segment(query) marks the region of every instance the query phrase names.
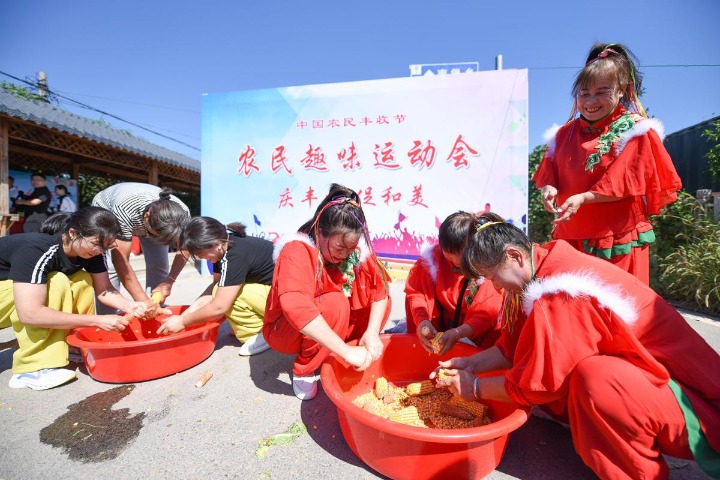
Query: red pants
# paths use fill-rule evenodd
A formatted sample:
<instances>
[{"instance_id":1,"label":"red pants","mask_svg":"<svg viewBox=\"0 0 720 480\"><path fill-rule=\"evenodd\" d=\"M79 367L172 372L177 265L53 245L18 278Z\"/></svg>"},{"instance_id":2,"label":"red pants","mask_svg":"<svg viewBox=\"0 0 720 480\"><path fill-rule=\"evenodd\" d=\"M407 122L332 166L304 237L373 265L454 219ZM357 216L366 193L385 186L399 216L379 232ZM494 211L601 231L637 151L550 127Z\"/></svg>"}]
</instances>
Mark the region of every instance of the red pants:
<instances>
[{"instance_id":1,"label":"red pants","mask_svg":"<svg viewBox=\"0 0 720 480\"><path fill-rule=\"evenodd\" d=\"M312 375L321 365L331 352L311 338L304 335L294 326L284 318L280 318L274 325L264 324L263 329L263 336L273 349L282 353L297 354L292 371L295 376L303 376ZM350 308L346 297L340 292L332 292L318 296L315 300L322 316L333 331L341 338L345 339L349 328Z\"/></svg>"},{"instance_id":2,"label":"red pants","mask_svg":"<svg viewBox=\"0 0 720 480\"><path fill-rule=\"evenodd\" d=\"M667 479L669 475L668 467L661 453L680 458L693 459L688 444L687 431L683 414L670 388L666 385L658 387L651 383L644 372L621 358L605 356L594 356L581 361L575 368L570 378L567 410L575 449L587 465L602 479Z\"/></svg>"}]
</instances>

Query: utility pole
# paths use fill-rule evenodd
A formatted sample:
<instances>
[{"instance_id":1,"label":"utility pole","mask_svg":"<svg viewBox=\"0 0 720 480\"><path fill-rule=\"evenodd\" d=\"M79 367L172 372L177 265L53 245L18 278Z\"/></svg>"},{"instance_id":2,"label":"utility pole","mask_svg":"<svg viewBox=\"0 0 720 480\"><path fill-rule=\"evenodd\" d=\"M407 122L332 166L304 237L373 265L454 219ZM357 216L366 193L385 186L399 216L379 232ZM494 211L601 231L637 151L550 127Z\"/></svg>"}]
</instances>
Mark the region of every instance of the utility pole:
<instances>
[{"instance_id":1,"label":"utility pole","mask_svg":"<svg viewBox=\"0 0 720 480\"><path fill-rule=\"evenodd\" d=\"M43 102L49 102L49 91L47 81L46 73L44 71L40 71L37 73L38 93Z\"/></svg>"}]
</instances>

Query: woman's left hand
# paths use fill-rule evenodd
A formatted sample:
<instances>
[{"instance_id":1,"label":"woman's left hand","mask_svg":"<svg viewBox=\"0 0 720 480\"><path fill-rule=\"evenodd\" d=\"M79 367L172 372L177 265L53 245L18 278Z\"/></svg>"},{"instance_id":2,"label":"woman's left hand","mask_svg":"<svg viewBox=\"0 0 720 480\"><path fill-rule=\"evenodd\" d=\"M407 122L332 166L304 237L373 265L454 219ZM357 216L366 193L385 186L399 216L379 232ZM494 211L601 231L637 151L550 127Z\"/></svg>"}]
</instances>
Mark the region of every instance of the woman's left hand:
<instances>
[{"instance_id":1,"label":"woman's left hand","mask_svg":"<svg viewBox=\"0 0 720 480\"><path fill-rule=\"evenodd\" d=\"M438 386L441 387L447 387L454 395L459 396L467 400L475 400L474 389L474 381L476 376L463 369L459 370L455 369L445 369L444 374L441 380L438 375L440 367L430 374L431 379L435 379Z\"/></svg>"},{"instance_id":2,"label":"woman's left hand","mask_svg":"<svg viewBox=\"0 0 720 480\"><path fill-rule=\"evenodd\" d=\"M373 361L374 361L380 358L383 352L384 346L378 335L372 335L366 333L361 339L359 343L360 346L364 346L370 354Z\"/></svg>"},{"instance_id":3,"label":"woman's left hand","mask_svg":"<svg viewBox=\"0 0 720 480\"><path fill-rule=\"evenodd\" d=\"M449 351L461 338L461 334L457 328L452 328L444 332L444 333L439 340L439 349L435 353L438 355L442 355Z\"/></svg>"},{"instance_id":4,"label":"woman's left hand","mask_svg":"<svg viewBox=\"0 0 720 480\"><path fill-rule=\"evenodd\" d=\"M553 224L563 223L571 219L572 216L576 214L579 209L584 202L585 201L584 194L578 194L570 196L558 209L557 208L559 215L557 218L552 221Z\"/></svg>"},{"instance_id":5,"label":"woman's left hand","mask_svg":"<svg viewBox=\"0 0 720 480\"><path fill-rule=\"evenodd\" d=\"M156 333L160 335L161 334L166 334L177 333L184 330L185 326L182 317L178 315L174 315L166 319L165 319L158 329Z\"/></svg>"}]
</instances>

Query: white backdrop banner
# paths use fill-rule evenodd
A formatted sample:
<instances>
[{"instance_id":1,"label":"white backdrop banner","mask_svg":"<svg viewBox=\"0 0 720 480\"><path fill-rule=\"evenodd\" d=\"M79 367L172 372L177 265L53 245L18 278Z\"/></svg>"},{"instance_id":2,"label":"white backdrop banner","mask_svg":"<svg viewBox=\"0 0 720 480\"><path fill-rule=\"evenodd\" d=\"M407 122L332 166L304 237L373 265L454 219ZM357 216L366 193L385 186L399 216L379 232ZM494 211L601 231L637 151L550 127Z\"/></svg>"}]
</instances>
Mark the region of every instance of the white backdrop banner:
<instances>
[{"instance_id":1,"label":"white backdrop banner","mask_svg":"<svg viewBox=\"0 0 720 480\"><path fill-rule=\"evenodd\" d=\"M295 231L311 217L332 183L340 183L359 192L375 249L382 257L414 259L425 242L436 243L438 225L448 214L461 210L476 212L492 210L522 228L526 229L528 164L528 93L527 70L503 70L452 75L415 77L211 94L203 96L202 114L201 213L227 223L238 221L248 225L248 233L274 240Z\"/></svg>"}]
</instances>

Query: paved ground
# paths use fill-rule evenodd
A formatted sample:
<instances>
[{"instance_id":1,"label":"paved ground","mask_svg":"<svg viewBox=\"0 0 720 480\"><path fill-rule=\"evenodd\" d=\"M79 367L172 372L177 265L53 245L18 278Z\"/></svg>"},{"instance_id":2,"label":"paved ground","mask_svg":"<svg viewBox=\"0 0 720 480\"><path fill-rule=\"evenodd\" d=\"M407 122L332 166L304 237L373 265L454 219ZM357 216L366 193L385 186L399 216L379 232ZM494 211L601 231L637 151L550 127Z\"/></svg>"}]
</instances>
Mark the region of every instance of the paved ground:
<instances>
[{"instance_id":1,"label":"paved ground","mask_svg":"<svg viewBox=\"0 0 720 480\"><path fill-rule=\"evenodd\" d=\"M324 478L361 479L382 478L356 458L342 437L334 406L322 390L313 401L301 402L293 396L289 378L293 358L271 351L250 358L237 356L238 342L229 335L229 326L222 324L214 353L200 365L166 378L129 385L104 384L89 377L83 365L79 367L77 382L45 392L8 389L14 338L10 329L0 330L0 480L45 479L51 476L78 480L103 478L118 479L311 479ZM532 416L528 422L511 436L503 461L487 479L595 479L574 452L569 432L556 423ZM182 274L168 303L189 304L211 280L188 267ZM720 321L686 313L687 320L720 352ZM671 480L707 479L694 462L674 463ZM395 322L404 317L402 302L403 280L395 280L391 286L395 306L391 318ZM260 446L263 441L289 431L302 424L308 431L281 437L291 440L285 445ZM203 388L195 388L195 382L208 369L215 375Z\"/></svg>"}]
</instances>

